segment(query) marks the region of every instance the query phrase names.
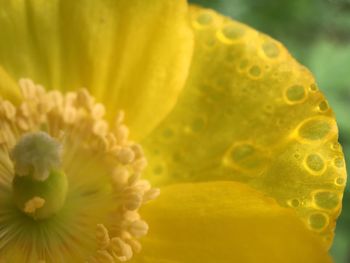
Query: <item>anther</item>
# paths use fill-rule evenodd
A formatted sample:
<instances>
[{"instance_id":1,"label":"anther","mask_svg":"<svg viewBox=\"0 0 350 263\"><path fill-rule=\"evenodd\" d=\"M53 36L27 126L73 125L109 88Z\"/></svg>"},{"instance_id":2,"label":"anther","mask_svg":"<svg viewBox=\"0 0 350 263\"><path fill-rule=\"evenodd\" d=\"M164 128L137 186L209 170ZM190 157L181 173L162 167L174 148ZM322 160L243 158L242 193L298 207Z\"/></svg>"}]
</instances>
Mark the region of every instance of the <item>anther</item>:
<instances>
[{"instance_id":1,"label":"anther","mask_svg":"<svg viewBox=\"0 0 350 263\"><path fill-rule=\"evenodd\" d=\"M20 84L23 100L19 105L13 105L10 101L0 100L0 111L3 129L0 133L0 147L7 153L5 166L12 178L5 183L12 184L13 202L24 215L36 220L51 219L50 217L70 213L78 217L85 216L97 227L94 241L96 249L88 253L85 259L90 263L115 262L123 262L131 259L134 253L141 252L141 243L137 240L148 232L148 224L141 219L138 209L146 202L155 198L159 193L159 189L153 189L147 181L141 179L141 175L147 163L142 147L129 140L129 129L124 123L124 112L120 111L111 127L104 118L106 114L104 106L96 102L86 89L75 92L62 93L58 91L47 91L29 79L20 79ZM107 201L101 205L102 216L94 209L92 214L80 205L82 200L100 201L99 197ZM99 183L108 191L96 191ZM70 200L78 200L73 207ZM67 222L76 219L64 217ZM86 231L95 231L86 227ZM100 221L103 215L105 220Z\"/></svg>"}]
</instances>

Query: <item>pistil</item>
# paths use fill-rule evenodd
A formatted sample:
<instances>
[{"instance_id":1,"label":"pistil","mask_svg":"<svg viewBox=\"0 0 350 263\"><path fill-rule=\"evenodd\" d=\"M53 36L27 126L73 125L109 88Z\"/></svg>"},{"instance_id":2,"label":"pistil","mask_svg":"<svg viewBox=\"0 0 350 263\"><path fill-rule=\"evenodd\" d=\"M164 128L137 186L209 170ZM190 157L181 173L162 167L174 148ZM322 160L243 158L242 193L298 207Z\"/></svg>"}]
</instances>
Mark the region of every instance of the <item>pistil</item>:
<instances>
[{"instance_id":1,"label":"pistil","mask_svg":"<svg viewBox=\"0 0 350 263\"><path fill-rule=\"evenodd\" d=\"M19 209L36 220L45 219L50 217L57 213L63 206L65 201L68 188L67 177L60 167L61 144L44 132L26 133L18 142L12 151L11 156L14 163L15 171L15 176L12 184L14 201Z\"/></svg>"}]
</instances>

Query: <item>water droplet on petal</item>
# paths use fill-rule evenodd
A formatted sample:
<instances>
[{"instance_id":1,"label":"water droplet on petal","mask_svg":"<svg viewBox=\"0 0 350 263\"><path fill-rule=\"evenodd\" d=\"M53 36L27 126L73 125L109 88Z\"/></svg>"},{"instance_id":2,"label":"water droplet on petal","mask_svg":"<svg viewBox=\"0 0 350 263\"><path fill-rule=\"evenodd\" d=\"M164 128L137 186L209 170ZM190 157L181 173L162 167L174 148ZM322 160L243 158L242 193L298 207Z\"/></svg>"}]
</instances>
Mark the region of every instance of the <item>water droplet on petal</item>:
<instances>
[{"instance_id":1,"label":"water droplet on petal","mask_svg":"<svg viewBox=\"0 0 350 263\"><path fill-rule=\"evenodd\" d=\"M259 78L262 74L262 71L260 67L256 65L253 65L249 70L249 72L248 72L251 77L255 79Z\"/></svg>"},{"instance_id":2,"label":"water droplet on petal","mask_svg":"<svg viewBox=\"0 0 350 263\"><path fill-rule=\"evenodd\" d=\"M206 26L211 24L213 20L213 16L212 18L211 14L207 13L202 13L198 15L197 19L196 19L199 24L202 25Z\"/></svg>"},{"instance_id":3,"label":"water droplet on petal","mask_svg":"<svg viewBox=\"0 0 350 263\"><path fill-rule=\"evenodd\" d=\"M318 106L318 110L321 112L324 112L328 110L329 108L328 102L324 100L325 101L321 101Z\"/></svg>"},{"instance_id":4,"label":"water droplet on petal","mask_svg":"<svg viewBox=\"0 0 350 263\"><path fill-rule=\"evenodd\" d=\"M317 212L310 214L308 219L308 223L311 229L315 231L321 231L325 229L329 223L329 218L327 214L320 212Z\"/></svg>"},{"instance_id":5,"label":"water droplet on petal","mask_svg":"<svg viewBox=\"0 0 350 263\"><path fill-rule=\"evenodd\" d=\"M262 48L265 55L270 58L275 58L279 56L280 52L280 51L278 47L274 42L270 41L267 41L263 43Z\"/></svg>"},{"instance_id":6,"label":"water droplet on petal","mask_svg":"<svg viewBox=\"0 0 350 263\"><path fill-rule=\"evenodd\" d=\"M318 175L322 174L325 171L326 167L325 163L322 157L318 154L311 154L306 157L305 162L306 169L312 174L314 175Z\"/></svg>"},{"instance_id":7,"label":"water droplet on petal","mask_svg":"<svg viewBox=\"0 0 350 263\"><path fill-rule=\"evenodd\" d=\"M331 149L335 151L337 151L341 150L341 145L338 143L340 142L336 142L331 144Z\"/></svg>"},{"instance_id":8,"label":"water droplet on petal","mask_svg":"<svg viewBox=\"0 0 350 263\"><path fill-rule=\"evenodd\" d=\"M343 177L337 177L335 180L335 184L338 186L344 186L346 182L346 179Z\"/></svg>"},{"instance_id":9,"label":"water droplet on petal","mask_svg":"<svg viewBox=\"0 0 350 263\"><path fill-rule=\"evenodd\" d=\"M318 88L316 84L311 84L309 88L310 90L310 91L314 92L318 90Z\"/></svg>"},{"instance_id":10,"label":"water droplet on petal","mask_svg":"<svg viewBox=\"0 0 350 263\"><path fill-rule=\"evenodd\" d=\"M304 86L298 85L292 85L294 86L290 86L286 91L285 95L288 102L288 103L293 104L301 102L306 98L306 92Z\"/></svg>"},{"instance_id":11,"label":"water droplet on petal","mask_svg":"<svg viewBox=\"0 0 350 263\"><path fill-rule=\"evenodd\" d=\"M304 140L311 142L322 140L324 140L330 136L334 134L335 136L336 132L336 126L333 119L326 117L316 117L305 120L301 125L300 125L298 133L299 133L299 137Z\"/></svg>"},{"instance_id":12,"label":"water droplet on petal","mask_svg":"<svg viewBox=\"0 0 350 263\"><path fill-rule=\"evenodd\" d=\"M227 153L224 158L224 165L229 166L235 168L239 170L255 172L258 176L258 172L263 170L266 166L269 160L265 152L252 144L248 143L237 143L232 146Z\"/></svg>"},{"instance_id":13,"label":"water droplet on petal","mask_svg":"<svg viewBox=\"0 0 350 263\"><path fill-rule=\"evenodd\" d=\"M235 42L241 38L244 34L245 33L244 29L240 26L233 24L228 24L230 25L226 25L218 32L218 36L217 34L219 40L226 44L231 44Z\"/></svg>"},{"instance_id":14,"label":"water droplet on petal","mask_svg":"<svg viewBox=\"0 0 350 263\"><path fill-rule=\"evenodd\" d=\"M340 157L336 157L338 158L335 158L333 162L336 167L339 168L343 168L345 165L344 159Z\"/></svg>"},{"instance_id":15,"label":"water droplet on petal","mask_svg":"<svg viewBox=\"0 0 350 263\"><path fill-rule=\"evenodd\" d=\"M324 190L318 190L312 193L313 200L316 206L322 209L332 210L337 208L340 204L341 197L340 194L334 191Z\"/></svg>"},{"instance_id":16,"label":"water droplet on petal","mask_svg":"<svg viewBox=\"0 0 350 263\"><path fill-rule=\"evenodd\" d=\"M301 204L299 200L297 199L291 199L287 201L287 204L291 207L296 208L300 206Z\"/></svg>"}]
</instances>

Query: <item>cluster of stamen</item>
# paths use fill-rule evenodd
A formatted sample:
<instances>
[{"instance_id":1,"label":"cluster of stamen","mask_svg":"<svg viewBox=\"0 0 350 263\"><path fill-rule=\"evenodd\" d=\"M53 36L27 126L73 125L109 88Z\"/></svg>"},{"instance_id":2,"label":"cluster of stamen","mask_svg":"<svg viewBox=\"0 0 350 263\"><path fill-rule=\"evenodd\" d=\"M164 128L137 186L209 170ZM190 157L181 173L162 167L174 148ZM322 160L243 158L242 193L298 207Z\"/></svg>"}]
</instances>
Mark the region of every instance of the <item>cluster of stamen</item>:
<instances>
[{"instance_id":1,"label":"cluster of stamen","mask_svg":"<svg viewBox=\"0 0 350 263\"><path fill-rule=\"evenodd\" d=\"M46 91L42 86L34 84L31 80L23 79L19 83L24 100L17 107L10 102L4 100L0 102L1 121L0 144L1 150L9 154L21 137L28 133L44 132L61 143L63 147L62 159L62 169L65 170L74 159L74 155L79 153L80 149L90 152L92 156L103 156L109 172L111 188L116 201L110 205L114 206L111 211L112 224L99 224L91 231L96 231L96 251L91 253L86 260L90 262L113 262L126 261L132 258L133 254L142 250L138 239L147 234L148 226L140 217L138 210L142 204L156 198L159 194L159 189L152 188L148 181L140 179L141 174L147 163L140 145L128 140L129 130L123 123L125 115L122 111L118 113L113 126L104 119L105 109L103 105L96 102L86 89L64 94L58 91ZM45 204L45 200L38 198L29 199L24 212L31 213ZM11 171L12 165L10 159L1 162L3 167L8 166ZM1 176L0 181L10 182L12 179ZM65 171L69 179L70 171Z\"/></svg>"}]
</instances>

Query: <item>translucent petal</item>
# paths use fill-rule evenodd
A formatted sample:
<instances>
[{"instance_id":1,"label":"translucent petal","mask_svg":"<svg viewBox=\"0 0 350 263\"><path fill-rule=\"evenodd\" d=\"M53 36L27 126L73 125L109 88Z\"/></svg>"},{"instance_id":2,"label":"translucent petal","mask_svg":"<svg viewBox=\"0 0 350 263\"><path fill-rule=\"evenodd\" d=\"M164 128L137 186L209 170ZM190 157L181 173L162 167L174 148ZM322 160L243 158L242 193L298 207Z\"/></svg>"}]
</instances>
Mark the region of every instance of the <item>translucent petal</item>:
<instances>
[{"instance_id":1,"label":"translucent petal","mask_svg":"<svg viewBox=\"0 0 350 263\"><path fill-rule=\"evenodd\" d=\"M346 176L343 154L338 141L338 132L333 113L323 95L318 89L314 79L308 70L296 62L281 44L267 36L237 22L221 16L210 10L193 8L191 14L191 23L195 32L195 49L189 77L185 88L174 110L143 143L146 149L150 164L147 176L154 184L163 185L182 182L217 180L229 180L243 182L274 198L282 206L295 208L308 227L322 236L326 244L330 244L336 219L340 211Z\"/></svg>"},{"instance_id":2,"label":"translucent petal","mask_svg":"<svg viewBox=\"0 0 350 263\"><path fill-rule=\"evenodd\" d=\"M22 77L28 77L50 89L71 90L86 87L100 100L107 104L107 111L111 118L121 109L126 111L126 121L132 132L133 138L140 138L148 132L165 116L175 103L187 75L193 44L192 32L186 22L187 5L185 0L176 1L156 0L150 4L142 0L123 0L119 1L109 0L94 1L82 0L73 1L69 0L54 1L36 0L1 0L0 25L0 64L17 80Z\"/></svg>"},{"instance_id":3,"label":"translucent petal","mask_svg":"<svg viewBox=\"0 0 350 263\"><path fill-rule=\"evenodd\" d=\"M219 263L230 262L254 263L258 262L311 263L332 262L318 238L304 226L292 209L281 208L275 201L243 184L234 182L208 182L210 183L179 184L162 188L162 193L158 199L143 208L142 215L150 225L150 232L143 241L143 249L140 256L135 258L135 262L171 262L192 263L215 262Z\"/></svg>"}]
</instances>

